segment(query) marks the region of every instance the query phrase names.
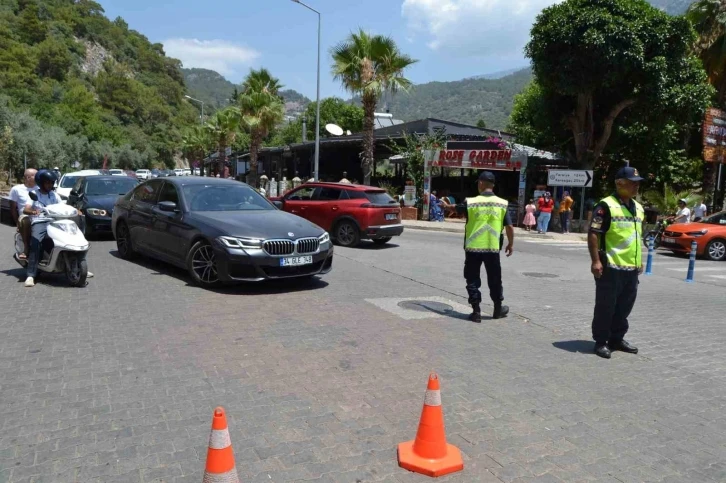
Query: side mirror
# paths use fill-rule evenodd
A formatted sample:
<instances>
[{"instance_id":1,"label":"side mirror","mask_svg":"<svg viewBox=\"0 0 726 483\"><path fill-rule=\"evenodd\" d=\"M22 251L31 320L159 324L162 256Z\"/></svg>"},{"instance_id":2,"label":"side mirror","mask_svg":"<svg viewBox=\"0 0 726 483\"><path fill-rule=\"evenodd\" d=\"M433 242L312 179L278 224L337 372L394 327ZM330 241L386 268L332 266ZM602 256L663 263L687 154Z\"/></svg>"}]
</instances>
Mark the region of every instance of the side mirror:
<instances>
[{"instance_id":1,"label":"side mirror","mask_svg":"<svg viewBox=\"0 0 726 483\"><path fill-rule=\"evenodd\" d=\"M273 203L277 208L281 210L283 209L284 204L283 202L279 200L274 200Z\"/></svg>"},{"instance_id":2,"label":"side mirror","mask_svg":"<svg viewBox=\"0 0 726 483\"><path fill-rule=\"evenodd\" d=\"M29 197L34 201L38 201L38 197L35 191L30 191L29 193Z\"/></svg>"},{"instance_id":3,"label":"side mirror","mask_svg":"<svg viewBox=\"0 0 726 483\"><path fill-rule=\"evenodd\" d=\"M169 201L163 201L158 204L158 208L160 211L167 212L174 212L178 211L177 208L177 204L173 202Z\"/></svg>"}]
</instances>

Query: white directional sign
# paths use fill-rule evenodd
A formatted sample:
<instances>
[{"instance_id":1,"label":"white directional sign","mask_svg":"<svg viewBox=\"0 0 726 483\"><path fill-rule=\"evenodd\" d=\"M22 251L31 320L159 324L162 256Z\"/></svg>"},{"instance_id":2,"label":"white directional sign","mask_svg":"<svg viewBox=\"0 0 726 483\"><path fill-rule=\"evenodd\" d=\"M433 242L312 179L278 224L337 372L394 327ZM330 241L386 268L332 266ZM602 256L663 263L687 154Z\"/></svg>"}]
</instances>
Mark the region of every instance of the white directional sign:
<instances>
[{"instance_id":1,"label":"white directional sign","mask_svg":"<svg viewBox=\"0 0 726 483\"><path fill-rule=\"evenodd\" d=\"M561 186L584 187L592 187L593 175L593 171L589 170L548 170L548 186Z\"/></svg>"}]
</instances>

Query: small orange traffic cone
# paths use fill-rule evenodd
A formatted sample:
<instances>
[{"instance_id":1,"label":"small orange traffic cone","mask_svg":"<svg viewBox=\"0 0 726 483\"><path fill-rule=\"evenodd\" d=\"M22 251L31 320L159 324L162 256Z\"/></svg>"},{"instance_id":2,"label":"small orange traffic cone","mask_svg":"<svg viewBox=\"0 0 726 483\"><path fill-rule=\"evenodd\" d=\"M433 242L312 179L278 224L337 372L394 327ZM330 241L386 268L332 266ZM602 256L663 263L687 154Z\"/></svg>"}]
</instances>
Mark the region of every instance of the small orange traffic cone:
<instances>
[{"instance_id":1,"label":"small orange traffic cone","mask_svg":"<svg viewBox=\"0 0 726 483\"><path fill-rule=\"evenodd\" d=\"M415 440L398 444L398 458L399 466L408 470L429 476L436 477L463 470L463 462L460 451L458 448L446 442L443 414L441 400L439 380L436 373L430 373L428 384L417 434Z\"/></svg>"},{"instance_id":2,"label":"small orange traffic cone","mask_svg":"<svg viewBox=\"0 0 726 483\"><path fill-rule=\"evenodd\" d=\"M234 457L225 412L222 407L217 407L214 411L211 432L209 440L208 451L205 471L203 479L203 483L240 483L235 464Z\"/></svg>"}]
</instances>

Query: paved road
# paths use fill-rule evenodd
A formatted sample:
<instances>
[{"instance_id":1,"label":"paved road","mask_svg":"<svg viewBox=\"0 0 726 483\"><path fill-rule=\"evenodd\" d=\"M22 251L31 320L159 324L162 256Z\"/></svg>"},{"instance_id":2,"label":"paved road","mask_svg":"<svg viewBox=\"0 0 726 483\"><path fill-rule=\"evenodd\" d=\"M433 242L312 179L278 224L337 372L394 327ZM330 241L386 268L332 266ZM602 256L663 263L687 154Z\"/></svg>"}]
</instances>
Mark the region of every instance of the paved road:
<instances>
[{"instance_id":1,"label":"paved road","mask_svg":"<svg viewBox=\"0 0 726 483\"><path fill-rule=\"evenodd\" d=\"M726 480L726 400L723 316L725 303L720 279L686 285L675 272L657 269L657 276L643 278L630 339L642 348L638 357L619 353L609 362L590 355L589 328L594 290L585 252L577 247L518 242L516 255L504 262L505 295L515 314L505 320L467 323L461 268L461 236L407 231L395 246L384 248L337 249L334 272L313 283L292 282L206 291L190 286L184 272L149 260L131 263L116 259L112 240L94 242L89 265L97 275L85 289L70 289L52 278L32 289L25 289L8 251L0 262L0 481L120 482L149 481L200 482L213 407L226 407L241 481L400 482L429 480L396 467L395 444L414 437L428 371L440 372L448 439L462 449L466 469L441 480L462 482L633 481L692 482ZM12 229L0 225L0 245L11 247Z\"/></svg>"}]
</instances>

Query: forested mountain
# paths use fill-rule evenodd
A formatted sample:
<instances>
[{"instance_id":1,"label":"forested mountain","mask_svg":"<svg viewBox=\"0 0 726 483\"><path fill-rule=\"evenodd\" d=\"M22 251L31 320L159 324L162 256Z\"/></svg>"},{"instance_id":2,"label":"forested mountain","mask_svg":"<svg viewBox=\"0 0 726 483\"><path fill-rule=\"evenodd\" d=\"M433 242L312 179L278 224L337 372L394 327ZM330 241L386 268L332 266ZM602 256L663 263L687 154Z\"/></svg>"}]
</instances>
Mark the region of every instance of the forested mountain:
<instances>
[{"instance_id":1,"label":"forested mountain","mask_svg":"<svg viewBox=\"0 0 726 483\"><path fill-rule=\"evenodd\" d=\"M175 151L180 145L182 127L197 122L197 109L184 99L185 87L178 60L166 57L161 44L152 44L146 37L130 28L123 19L109 20L98 3L86 0L0 0L0 128L10 133L9 141L0 146L0 161L4 168L17 168L26 154L31 166L59 165L66 170L75 160L84 166L99 166L105 156L109 157L110 165L128 168L158 164L175 165Z\"/></svg>"},{"instance_id":2,"label":"forested mountain","mask_svg":"<svg viewBox=\"0 0 726 483\"><path fill-rule=\"evenodd\" d=\"M227 106L233 95L236 86L214 70L198 68L192 68L188 69L184 68L182 71L189 95L204 102L206 112L210 113L218 108Z\"/></svg>"}]
</instances>

